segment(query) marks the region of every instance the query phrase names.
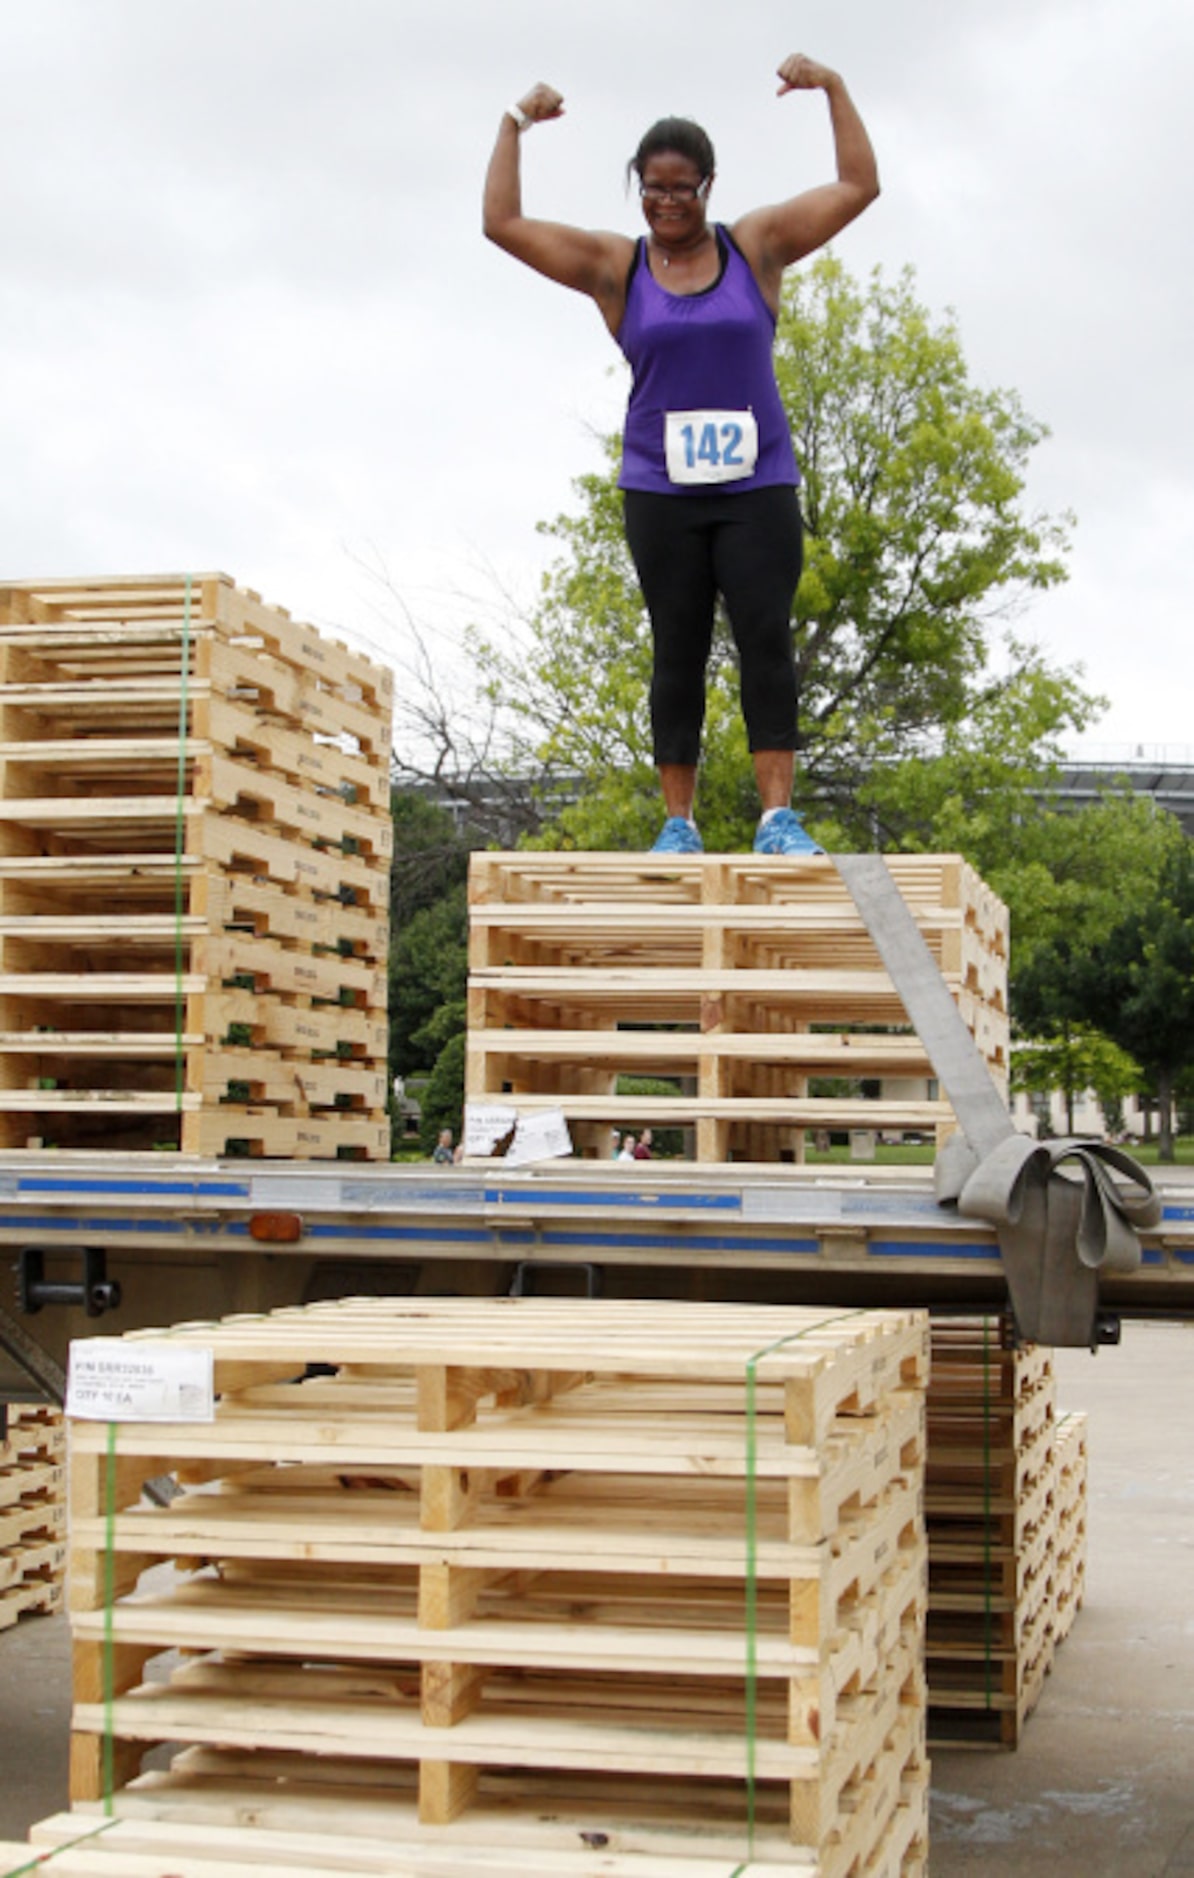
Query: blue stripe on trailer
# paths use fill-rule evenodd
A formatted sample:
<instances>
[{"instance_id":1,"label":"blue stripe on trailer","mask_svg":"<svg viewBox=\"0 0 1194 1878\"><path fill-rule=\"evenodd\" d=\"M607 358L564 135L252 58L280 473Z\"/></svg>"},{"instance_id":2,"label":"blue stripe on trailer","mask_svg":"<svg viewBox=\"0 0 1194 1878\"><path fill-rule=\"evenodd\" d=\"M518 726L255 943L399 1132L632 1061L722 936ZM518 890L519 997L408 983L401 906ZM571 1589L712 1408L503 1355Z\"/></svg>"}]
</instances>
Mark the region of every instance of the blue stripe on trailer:
<instances>
[{"instance_id":1,"label":"blue stripe on trailer","mask_svg":"<svg viewBox=\"0 0 1194 1878\"><path fill-rule=\"evenodd\" d=\"M487 1204L512 1204L525 1210L527 1206L544 1204L608 1208L635 1208L652 1209L659 1207L741 1212L742 1196L732 1193L690 1192L668 1189L652 1195L638 1190L622 1193L608 1190L582 1191L519 1186L508 1188L485 1188L484 1199Z\"/></svg>"},{"instance_id":2,"label":"blue stripe on trailer","mask_svg":"<svg viewBox=\"0 0 1194 1878\"><path fill-rule=\"evenodd\" d=\"M159 1180L22 1175L17 1176L15 1191L19 1193L78 1195L89 1194L110 1195L136 1195L193 1198L235 1198L247 1200L251 1195L248 1183L229 1180Z\"/></svg>"},{"instance_id":3,"label":"blue stripe on trailer","mask_svg":"<svg viewBox=\"0 0 1194 1878\"><path fill-rule=\"evenodd\" d=\"M15 1214L0 1214L0 1229L27 1236L39 1230L59 1234L67 1232L83 1237L100 1238L116 1233L151 1235L155 1237L188 1235L192 1237L248 1237L247 1222L231 1221L217 1217L202 1219L137 1215L129 1218L106 1214L91 1217L56 1214L41 1216L23 1211Z\"/></svg>"},{"instance_id":4,"label":"blue stripe on trailer","mask_svg":"<svg viewBox=\"0 0 1194 1878\"><path fill-rule=\"evenodd\" d=\"M667 1244L676 1246L677 1236L674 1231L649 1233L587 1232L545 1229L537 1235L537 1242L543 1246L561 1246L618 1249L655 1249ZM810 1239L764 1237L744 1234L703 1234L678 1247L694 1255L717 1251L726 1252L742 1251L786 1253L818 1253L821 1249L820 1240Z\"/></svg>"},{"instance_id":5,"label":"blue stripe on trailer","mask_svg":"<svg viewBox=\"0 0 1194 1878\"><path fill-rule=\"evenodd\" d=\"M361 1225L313 1222L304 1226L303 1241L310 1239L413 1243L458 1243L488 1247L493 1243L499 1229L485 1225L450 1227L438 1227L432 1223L406 1226ZM502 1243L531 1245L537 1242L535 1231L520 1224L500 1230Z\"/></svg>"},{"instance_id":6,"label":"blue stripe on trailer","mask_svg":"<svg viewBox=\"0 0 1194 1878\"><path fill-rule=\"evenodd\" d=\"M871 1239L868 1245L868 1257L907 1260L921 1258L935 1260L955 1259L1001 1263L997 1243L983 1244L903 1240L889 1241Z\"/></svg>"}]
</instances>

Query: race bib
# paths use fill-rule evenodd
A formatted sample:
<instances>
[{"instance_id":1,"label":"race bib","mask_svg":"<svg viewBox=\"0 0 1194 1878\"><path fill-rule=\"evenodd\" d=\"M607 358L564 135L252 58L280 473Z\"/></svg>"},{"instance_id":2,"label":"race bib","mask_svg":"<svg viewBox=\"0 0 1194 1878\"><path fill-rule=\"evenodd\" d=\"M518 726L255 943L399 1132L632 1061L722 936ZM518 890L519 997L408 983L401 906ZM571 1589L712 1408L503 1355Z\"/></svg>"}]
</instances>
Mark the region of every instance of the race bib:
<instances>
[{"instance_id":1,"label":"race bib","mask_svg":"<svg viewBox=\"0 0 1194 1878\"><path fill-rule=\"evenodd\" d=\"M718 484L748 478L755 470L758 454L758 428L752 411L695 410L665 413L665 451L668 476L674 484Z\"/></svg>"}]
</instances>

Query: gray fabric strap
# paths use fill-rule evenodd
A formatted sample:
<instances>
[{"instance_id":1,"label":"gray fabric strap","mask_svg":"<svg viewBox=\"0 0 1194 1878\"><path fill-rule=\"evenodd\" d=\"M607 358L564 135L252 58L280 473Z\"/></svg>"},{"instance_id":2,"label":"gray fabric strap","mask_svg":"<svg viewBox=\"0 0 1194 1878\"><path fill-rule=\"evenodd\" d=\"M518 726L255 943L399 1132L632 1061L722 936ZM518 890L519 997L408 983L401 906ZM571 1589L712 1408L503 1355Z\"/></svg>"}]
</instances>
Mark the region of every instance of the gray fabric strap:
<instances>
[{"instance_id":1,"label":"gray fabric strap","mask_svg":"<svg viewBox=\"0 0 1194 1878\"><path fill-rule=\"evenodd\" d=\"M1099 1270L1130 1271L1141 1263L1138 1228L1159 1223L1162 1205L1147 1174L1131 1157L1102 1143L1069 1140L1039 1143L1015 1131L1004 1101L881 854L834 855L833 859L954 1110L962 1132L944 1145L935 1168L935 1191L942 1204L956 1202L963 1213L988 1220L996 1229L1019 1334L1028 1341L1085 1347L1095 1342Z\"/></svg>"},{"instance_id":2,"label":"gray fabric strap","mask_svg":"<svg viewBox=\"0 0 1194 1878\"><path fill-rule=\"evenodd\" d=\"M974 1151L982 1158L1014 1131L1007 1108L915 921L880 854L834 855L834 862L853 899L938 1078Z\"/></svg>"}]
</instances>

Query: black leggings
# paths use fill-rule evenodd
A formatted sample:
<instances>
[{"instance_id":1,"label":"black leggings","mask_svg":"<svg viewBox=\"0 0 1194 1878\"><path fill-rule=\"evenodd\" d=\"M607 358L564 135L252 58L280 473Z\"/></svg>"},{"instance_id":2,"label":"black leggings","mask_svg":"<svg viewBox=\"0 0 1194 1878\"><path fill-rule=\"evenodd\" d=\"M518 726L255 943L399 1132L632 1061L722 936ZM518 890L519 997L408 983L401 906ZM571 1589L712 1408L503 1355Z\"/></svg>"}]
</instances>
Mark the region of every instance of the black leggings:
<instances>
[{"instance_id":1,"label":"black leggings","mask_svg":"<svg viewBox=\"0 0 1194 1878\"><path fill-rule=\"evenodd\" d=\"M655 763L697 765L705 707L705 674L712 641L716 597L722 594L739 656L741 703L751 752L797 747L797 704L791 609L802 566L803 534L796 490L782 485L747 491L674 495L624 491L624 528L654 632L654 665L650 701Z\"/></svg>"}]
</instances>

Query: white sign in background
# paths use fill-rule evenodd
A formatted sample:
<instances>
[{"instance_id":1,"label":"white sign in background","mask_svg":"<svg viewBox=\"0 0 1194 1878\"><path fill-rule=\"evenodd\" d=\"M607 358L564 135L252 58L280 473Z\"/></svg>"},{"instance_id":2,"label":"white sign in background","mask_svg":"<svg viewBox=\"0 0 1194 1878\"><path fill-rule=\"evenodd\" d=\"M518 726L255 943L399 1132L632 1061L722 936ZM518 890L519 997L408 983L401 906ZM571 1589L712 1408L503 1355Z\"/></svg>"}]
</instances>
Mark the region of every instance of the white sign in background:
<instances>
[{"instance_id":1,"label":"white sign in background","mask_svg":"<svg viewBox=\"0 0 1194 1878\"><path fill-rule=\"evenodd\" d=\"M109 1338L74 1340L69 1351L66 1413L78 1419L131 1422L211 1422L215 1415L213 1359L211 1348Z\"/></svg>"},{"instance_id":2,"label":"white sign in background","mask_svg":"<svg viewBox=\"0 0 1194 1878\"><path fill-rule=\"evenodd\" d=\"M571 1156L573 1146L563 1111L553 1109L520 1116L514 1140L505 1157L508 1164L519 1165L542 1159Z\"/></svg>"},{"instance_id":3,"label":"white sign in background","mask_svg":"<svg viewBox=\"0 0 1194 1878\"><path fill-rule=\"evenodd\" d=\"M493 1155L496 1147L508 1136L514 1134L503 1159L510 1165L526 1164L539 1159L565 1157L572 1154L573 1146L563 1110L553 1109L521 1115L513 1105L498 1103L471 1103L466 1105L464 1120L464 1147L466 1155L485 1157Z\"/></svg>"}]
</instances>

